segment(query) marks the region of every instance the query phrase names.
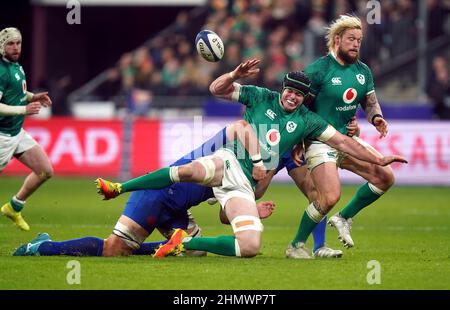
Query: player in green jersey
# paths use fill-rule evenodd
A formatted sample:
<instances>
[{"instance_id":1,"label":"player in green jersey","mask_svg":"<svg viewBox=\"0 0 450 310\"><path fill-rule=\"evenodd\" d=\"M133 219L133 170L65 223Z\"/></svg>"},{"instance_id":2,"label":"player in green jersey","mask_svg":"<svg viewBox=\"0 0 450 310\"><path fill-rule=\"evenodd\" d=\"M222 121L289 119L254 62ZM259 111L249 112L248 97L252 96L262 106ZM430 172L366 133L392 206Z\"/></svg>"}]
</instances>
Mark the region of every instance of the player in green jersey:
<instances>
[{"instance_id":1,"label":"player in green jersey","mask_svg":"<svg viewBox=\"0 0 450 310\"><path fill-rule=\"evenodd\" d=\"M361 21L356 16L344 15L331 24L326 36L329 53L306 67L305 72L311 80L311 96L313 100L307 106L322 117L343 134L347 134L346 126L354 117L359 103L364 108L367 119L373 125L380 134L380 138L385 137L388 132L388 125L382 114L375 92L373 79L370 68L359 60L359 54L362 38ZM313 140L305 142L306 148L305 158L317 191L321 194L318 200L318 208L322 214L326 215L340 199L340 182L337 167L351 171L364 178L367 182L359 188L356 194L347 206L330 218L329 224L338 230L339 238L345 247L349 248L355 245L350 235L352 219L360 210L377 200L394 184L394 175L392 169L388 166L383 167L359 160L352 156L339 151L317 140ZM292 243L304 243L314 226L312 218L306 218L301 221L310 225L300 225L298 232ZM366 142L354 135L355 140L376 156L383 156Z\"/></svg>"},{"instance_id":2,"label":"player in green jersey","mask_svg":"<svg viewBox=\"0 0 450 310\"><path fill-rule=\"evenodd\" d=\"M41 185L53 175L52 165L45 152L29 134L22 128L25 115L38 114L42 106L47 107L52 103L47 93L32 93L27 91L27 87L24 70L18 62L21 54L22 37L20 31L15 28L5 28L0 33L0 159L0 173L6 166L13 156L33 171L25 179L21 188L10 200L1 207L1 213L12 220L20 229L28 231L30 228L21 215L26 199L32 195Z\"/></svg>"},{"instance_id":3,"label":"player in green jersey","mask_svg":"<svg viewBox=\"0 0 450 310\"><path fill-rule=\"evenodd\" d=\"M252 166L261 162L268 169L276 169L280 156L305 139L318 139L342 151L347 152L360 159L376 164L385 165L395 162L407 162L402 157L392 156L381 158L375 156L351 138L342 135L320 117L302 105L304 98L309 93L309 79L301 72L290 72L285 77L281 94L267 89L249 85L245 86L238 84L236 80L257 74L259 70L256 66L261 62L255 58L242 63L233 71L217 78L210 86L210 90L215 96L225 99L238 101L246 105L244 119L251 124L257 135L261 153L250 157L238 140L218 150L213 155L200 158L186 165L163 168L156 171L123 183L115 183L98 178L96 182L99 192L106 199L111 199L122 193L142 189L156 189L165 187L177 182L193 182L213 187L213 192L220 203L234 231L234 236L186 238L184 230L176 230L169 241L155 253L155 257L163 257L168 254L185 249L200 250L222 255L232 256L253 257L259 252L263 227L257 212L254 193L255 181L252 177ZM315 217L322 216L315 207L311 206L307 211Z\"/></svg>"}]
</instances>

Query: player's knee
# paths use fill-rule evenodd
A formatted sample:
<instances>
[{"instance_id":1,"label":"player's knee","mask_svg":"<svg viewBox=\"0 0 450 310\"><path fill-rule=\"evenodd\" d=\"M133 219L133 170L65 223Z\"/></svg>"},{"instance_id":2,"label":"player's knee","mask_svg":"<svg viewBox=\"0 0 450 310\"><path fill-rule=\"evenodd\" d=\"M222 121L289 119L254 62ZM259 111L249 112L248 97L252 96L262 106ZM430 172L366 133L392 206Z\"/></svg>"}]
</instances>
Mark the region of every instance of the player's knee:
<instances>
[{"instance_id":1,"label":"player's knee","mask_svg":"<svg viewBox=\"0 0 450 310\"><path fill-rule=\"evenodd\" d=\"M54 171L52 167L51 167L47 168L47 169L43 171L42 175L43 175L42 177L46 180L47 180L53 177L54 175Z\"/></svg>"},{"instance_id":2,"label":"player's knee","mask_svg":"<svg viewBox=\"0 0 450 310\"><path fill-rule=\"evenodd\" d=\"M340 195L341 196L340 192L337 192L333 193L329 193L321 198L321 206L326 207L324 208L329 209L336 205L340 199Z\"/></svg>"},{"instance_id":3,"label":"player's knee","mask_svg":"<svg viewBox=\"0 0 450 310\"><path fill-rule=\"evenodd\" d=\"M112 235L107 239L110 244L111 248L111 252L113 256L118 255L130 255L133 250L139 249L141 245L147 236L141 233L138 233L137 229L128 223L124 223L119 220L116 224L113 230Z\"/></svg>"},{"instance_id":4,"label":"player's knee","mask_svg":"<svg viewBox=\"0 0 450 310\"><path fill-rule=\"evenodd\" d=\"M374 177L373 184L381 189L385 191L395 184L395 176L391 167L378 167L374 174L373 173Z\"/></svg>"},{"instance_id":5,"label":"player's knee","mask_svg":"<svg viewBox=\"0 0 450 310\"><path fill-rule=\"evenodd\" d=\"M51 166L47 167L46 167L40 170L38 174L39 178L45 181L53 177L54 173L53 167Z\"/></svg>"},{"instance_id":6,"label":"player's knee","mask_svg":"<svg viewBox=\"0 0 450 310\"><path fill-rule=\"evenodd\" d=\"M133 249L126 244L122 239L113 234L108 237L108 238L104 240L102 256L108 257L121 256L128 256L132 254Z\"/></svg>"},{"instance_id":7,"label":"player's knee","mask_svg":"<svg viewBox=\"0 0 450 310\"><path fill-rule=\"evenodd\" d=\"M185 166L182 166L186 168L186 171L181 172L180 177L181 180L194 182L205 185L209 184L213 181L215 174L216 169L216 165L214 161L210 158L206 157L202 157Z\"/></svg>"},{"instance_id":8,"label":"player's knee","mask_svg":"<svg viewBox=\"0 0 450 310\"><path fill-rule=\"evenodd\" d=\"M242 257L247 257L247 258L256 256L259 252L260 248L260 240L255 238L250 238L252 239L244 240L237 240L239 245L240 255Z\"/></svg>"},{"instance_id":9,"label":"player's knee","mask_svg":"<svg viewBox=\"0 0 450 310\"><path fill-rule=\"evenodd\" d=\"M382 182L387 188L388 188L394 185L395 181L395 176L392 169L390 167L386 167L383 170L384 173L381 174Z\"/></svg>"},{"instance_id":10,"label":"player's knee","mask_svg":"<svg viewBox=\"0 0 450 310\"><path fill-rule=\"evenodd\" d=\"M189 163L191 164L184 165L179 167L178 170L179 177L181 181L189 181L193 178L195 170L193 166L194 166L194 163Z\"/></svg>"},{"instance_id":11,"label":"player's knee","mask_svg":"<svg viewBox=\"0 0 450 310\"><path fill-rule=\"evenodd\" d=\"M260 219L258 217L247 215L241 215L234 218L231 222L232 227L236 237L235 250L236 248L236 256L247 257L251 257L256 256L259 252L260 247L261 233L263 230L263 226Z\"/></svg>"}]
</instances>

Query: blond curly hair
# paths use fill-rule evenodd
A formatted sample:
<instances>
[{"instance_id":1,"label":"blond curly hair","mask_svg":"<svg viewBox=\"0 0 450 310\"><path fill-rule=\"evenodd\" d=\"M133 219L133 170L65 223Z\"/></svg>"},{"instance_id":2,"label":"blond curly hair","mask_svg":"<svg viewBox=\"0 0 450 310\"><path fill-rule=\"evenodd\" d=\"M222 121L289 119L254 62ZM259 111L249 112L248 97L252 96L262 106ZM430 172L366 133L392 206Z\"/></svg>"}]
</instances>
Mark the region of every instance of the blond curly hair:
<instances>
[{"instance_id":1,"label":"blond curly hair","mask_svg":"<svg viewBox=\"0 0 450 310\"><path fill-rule=\"evenodd\" d=\"M328 50L331 52L335 45L335 35L342 35L346 30L351 29L357 29L362 30L362 23L360 19L356 16L352 15L341 15L339 18L332 22L330 26L327 29L325 38L326 38Z\"/></svg>"}]
</instances>

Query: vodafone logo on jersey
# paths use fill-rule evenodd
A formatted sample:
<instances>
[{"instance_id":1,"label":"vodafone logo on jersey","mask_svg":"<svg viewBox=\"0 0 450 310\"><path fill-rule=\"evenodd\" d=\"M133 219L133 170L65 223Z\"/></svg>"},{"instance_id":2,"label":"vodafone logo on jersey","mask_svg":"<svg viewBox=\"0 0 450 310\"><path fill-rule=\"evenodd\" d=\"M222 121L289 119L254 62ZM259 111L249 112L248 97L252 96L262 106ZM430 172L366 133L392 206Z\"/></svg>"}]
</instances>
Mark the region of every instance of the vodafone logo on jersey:
<instances>
[{"instance_id":1,"label":"vodafone logo on jersey","mask_svg":"<svg viewBox=\"0 0 450 310\"><path fill-rule=\"evenodd\" d=\"M344 93L343 96L343 100L346 104L350 104L351 103L355 100L357 96L357 92L356 89L352 88L348 88Z\"/></svg>"},{"instance_id":2,"label":"vodafone logo on jersey","mask_svg":"<svg viewBox=\"0 0 450 310\"><path fill-rule=\"evenodd\" d=\"M280 141L281 136L279 131L276 129L271 129L267 132L266 136L266 140L267 142L270 146L274 146L277 145Z\"/></svg>"}]
</instances>

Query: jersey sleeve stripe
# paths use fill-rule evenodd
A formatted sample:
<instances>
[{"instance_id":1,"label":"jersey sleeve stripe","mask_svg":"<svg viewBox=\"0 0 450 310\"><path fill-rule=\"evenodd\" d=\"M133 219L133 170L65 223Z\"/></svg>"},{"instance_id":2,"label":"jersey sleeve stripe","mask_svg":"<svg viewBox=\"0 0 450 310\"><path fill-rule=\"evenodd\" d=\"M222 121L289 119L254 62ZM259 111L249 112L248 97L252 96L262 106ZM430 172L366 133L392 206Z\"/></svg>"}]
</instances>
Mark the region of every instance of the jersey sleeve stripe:
<instances>
[{"instance_id":1,"label":"jersey sleeve stripe","mask_svg":"<svg viewBox=\"0 0 450 310\"><path fill-rule=\"evenodd\" d=\"M327 127L317 139L322 142L326 142L330 139L336 134L336 130L333 126L329 125Z\"/></svg>"},{"instance_id":2,"label":"jersey sleeve stripe","mask_svg":"<svg viewBox=\"0 0 450 310\"><path fill-rule=\"evenodd\" d=\"M231 99L235 101L239 101L239 100L241 85L237 83L233 83L234 89L233 93L232 91Z\"/></svg>"}]
</instances>

